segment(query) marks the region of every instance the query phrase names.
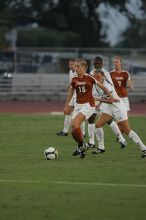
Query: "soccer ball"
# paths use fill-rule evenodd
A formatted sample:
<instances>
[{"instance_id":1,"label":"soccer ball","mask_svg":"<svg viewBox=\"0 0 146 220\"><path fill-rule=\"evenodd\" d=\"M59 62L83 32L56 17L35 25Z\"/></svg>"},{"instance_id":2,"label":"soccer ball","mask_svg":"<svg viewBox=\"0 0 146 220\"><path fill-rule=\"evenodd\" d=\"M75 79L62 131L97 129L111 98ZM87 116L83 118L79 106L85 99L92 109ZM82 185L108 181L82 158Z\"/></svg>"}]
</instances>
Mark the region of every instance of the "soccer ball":
<instances>
[{"instance_id":1,"label":"soccer ball","mask_svg":"<svg viewBox=\"0 0 146 220\"><path fill-rule=\"evenodd\" d=\"M44 155L47 160L53 160L57 158L58 156L58 151L53 147L48 147L46 150L45 148Z\"/></svg>"}]
</instances>

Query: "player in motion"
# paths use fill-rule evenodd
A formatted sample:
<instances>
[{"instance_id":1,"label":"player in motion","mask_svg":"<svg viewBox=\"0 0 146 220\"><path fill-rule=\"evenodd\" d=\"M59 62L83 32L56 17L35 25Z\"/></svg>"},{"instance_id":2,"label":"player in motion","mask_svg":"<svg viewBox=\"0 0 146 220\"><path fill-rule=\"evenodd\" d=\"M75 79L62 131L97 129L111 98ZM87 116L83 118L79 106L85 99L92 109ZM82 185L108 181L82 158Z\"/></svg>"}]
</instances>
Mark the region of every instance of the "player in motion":
<instances>
[{"instance_id":1,"label":"player in motion","mask_svg":"<svg viewBox=\"0 0 146 220\"><path fill-rule=\"evenodd\" d=\"M80 58L75 61L75 68L77 75L77 76L72 78L70 89L69 89L64 109L64 112L66 112L70 101L74 93L75 90L76 92L76 105L73 112L72 119L72 135L74 139L77 143L78 145L74 152L73 151L73 156L80 155L80 158L84 158L86 154L86 146L83 140L83 137L80 126L82 122L83 122L87 119L94 113L95 109L95 103L94 99L92 95L93 84L97 84L104 92L106 94L110 97L112 102L118 102L118 99L116 99L111 95L109 91L104 85L99 82L92 76L86 73L87 68L87 64L85 60L81 58Z\"/></svg>"},{"instance_id":2,"label":"player in motion","mask_svg":"<svg viewBox=\"0 0 146 220\"><path fill-rule=\"evenodd\" d=\"M64 111L65 118L64 119L64 126L63 130L62 130L58 132L57 133L58 136L68 136L68 132L70 127L72 114L73 111L76 103L76 92L74 92L73 96L68 106L68 110L67 108L65 113ZM77 76L77 74L74 68L75 59L70 59L69 62L69 84L70 84L73 77L76 76ZM81 128L83 135L85 135L85 122L81 124ZM67 90L69 88L68 86Z\"/></svg>"},{"instance_id":3,"label":"player in motion","mask_svg":"<svg viewBox=\"0 0 146 220\"><path fill-rule=\"evenodd\" d=\"M101 104L100 106L101 102L98 107L95 111L93 115L89 118L88 123L88 128L89 142L88 144L91 148L95 146L94 142L95 142L94 138L95 128L95 119L97 114L99 117L101 110L102 112L102 106ZM101 70L104 72L104 76L107 81L112 85L110 86L114 86L110 75L108 71L106 71L103 67L103 60L100 56L96 56L94 60L94 70L90 72L91 73L89 74L94 76L94 72L97 68L97 70ZM126 146L126 141L122 135L120 130L116 122L112 119L111 121L108 121L108 123L110 127L116 136L121 146L121 148L125 148ZM100 94L100 90L98 86L97 89L95 84L93 87L93 93L92 93L95 98L99 98L98 97ZM103 129L101 128L97 130L96 131L96 137L98 141L98 136L99 136L101 132L103 136ZM95 153L97 153L98 152L96 150ZM98 151L99 154L101 152L99 151Z\"/></svg>"},{"instance_id":4,"label":"player in motion","mask_svg":"<svg viewBox=\"0 0 146 220\"><path fill-rule=\"evenodd\" d=\"M133 90L133 85L129 72L125 71L127 70L122 70L122 59L119 57L114 57L113 62L115 68L113 69L115 70L110 71L110 75L112 79L115 89L119 97L121 98L125 105L128 112L130 109L129 104L128 93L127 89L129 90Z\"/></svg>"},{"instance_id":5,"label":"player in motion","mask_svg":"<svg viewBox=\"0 0 146 220\"><path fill-rule=\"evenodd\" d=\"M102 95L102 99L101 97L98 101L104 102L106 103L102 103L102 111L96 123L96 128L98 128L98 129L102 127L109 121L113 118L119 123L122 129L123 133L124 133L136 144L140 147L142 154L142 158L146 157L146 147L141 140L137 134L130 128L128 120L127 110L125 107L125 105L121 99L117 94L115 90L110 84L110 83L105 80L104 77L104 72L99 70L96 70L94 74L95 74L96 79L98 79L101 83L107 87L112 95L113 96L119 99L119 102L114 102L105 94ZM97 151L105 152L104 145L103 143L103 147L101 144L100 148L98 147ZM99 142L104 143L104 137L102 136L99 137Z\"/></svg>"}]
</instances>

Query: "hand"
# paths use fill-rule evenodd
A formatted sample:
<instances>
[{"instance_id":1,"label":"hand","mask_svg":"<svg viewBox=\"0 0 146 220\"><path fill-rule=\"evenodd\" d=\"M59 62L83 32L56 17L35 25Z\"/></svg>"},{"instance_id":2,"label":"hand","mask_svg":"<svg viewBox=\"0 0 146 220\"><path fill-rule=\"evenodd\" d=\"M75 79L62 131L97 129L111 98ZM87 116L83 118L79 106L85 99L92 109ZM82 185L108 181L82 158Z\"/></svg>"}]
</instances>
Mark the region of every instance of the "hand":
<instances>
[{"instance_id":1,"label":"hand","mask_svg":"<svg viewBox=\"0 0 146 220\"><path fill-rule=\"evenodd\" d=\"M65 106L63 111L66 116L68 113L68 106Z\"/></svg>"},{"instance_id":2,"label":"hand","mask_svg":"<svg viewBox=\"0 0 146 220\"><path fill-rule=\"evenodd\" d=\"M120 102L120 100L116 98L112 98L112 100L111 98L112 102Z\"/></svg>"}]
</instances>

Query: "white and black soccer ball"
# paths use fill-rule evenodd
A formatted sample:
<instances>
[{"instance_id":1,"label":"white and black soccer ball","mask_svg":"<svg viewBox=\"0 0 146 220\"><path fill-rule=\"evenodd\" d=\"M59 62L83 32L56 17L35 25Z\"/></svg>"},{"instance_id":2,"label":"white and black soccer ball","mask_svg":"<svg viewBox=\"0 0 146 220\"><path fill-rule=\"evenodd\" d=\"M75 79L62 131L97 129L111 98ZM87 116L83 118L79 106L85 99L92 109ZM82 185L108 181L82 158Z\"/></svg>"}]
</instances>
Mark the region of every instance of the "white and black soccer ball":
<instances>
[{"instance_id":1,"label":"white and black soccer ball","mask_svg":"<svg viewBox=\"0 0 146 220\"><path fill-rule=\"evenodd\" d=\"M57 159L58 155L58 151L53 147L48 147L46 150L45 148L44 155L47 160L52 160Z\"/></svg>"}]
</instances>

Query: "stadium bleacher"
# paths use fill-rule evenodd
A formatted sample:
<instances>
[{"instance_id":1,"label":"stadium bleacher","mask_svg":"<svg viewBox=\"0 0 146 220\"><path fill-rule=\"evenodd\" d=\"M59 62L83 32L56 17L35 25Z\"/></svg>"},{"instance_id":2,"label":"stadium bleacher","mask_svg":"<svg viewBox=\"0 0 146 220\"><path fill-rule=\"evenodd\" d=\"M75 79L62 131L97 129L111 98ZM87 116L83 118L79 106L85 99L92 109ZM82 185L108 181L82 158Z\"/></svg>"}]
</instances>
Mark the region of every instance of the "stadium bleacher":
<instances>
[{"instance_id":1,"label":"stadium bleacher","mask_svg":"<svg viewBox=\"0 0 146 220\"><path fill-rule=\"evenodd\" d=\"M67 92L68 80L68 75L66 74L13 74L12 78L10 79L0 79L0 100L33 100L60 101L64 101L66 97ZM135 102L142 102L146 101L146 76L144 76L132 75L132 79L134 84L134 90L129 92L129 97L130 101Z\"/></svg>"}]
</instances>

